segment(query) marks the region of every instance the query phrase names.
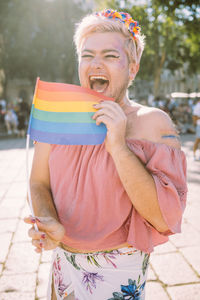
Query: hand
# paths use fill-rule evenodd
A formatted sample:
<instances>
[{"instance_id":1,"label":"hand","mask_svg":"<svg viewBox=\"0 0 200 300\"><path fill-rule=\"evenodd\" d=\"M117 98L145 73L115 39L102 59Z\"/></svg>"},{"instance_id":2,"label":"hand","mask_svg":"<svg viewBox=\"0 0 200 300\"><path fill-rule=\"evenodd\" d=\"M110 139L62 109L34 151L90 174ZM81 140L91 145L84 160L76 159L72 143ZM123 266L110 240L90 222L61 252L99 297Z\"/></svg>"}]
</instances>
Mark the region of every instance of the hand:
<instances>
[{"instance_id":1,"label":"hand","mask_svg":"<svg viewBox=\"0 0 200 300\"><path fill-rule=\"evenodd\" d=\"M107 134L105 142L106 150L110 153L117 149L122 149L120 148L126 147L125 136L126 132L127 118L124 112L120 106L116 102L108 101L104 101L94 105L94 109L98 109L96 113L92 117L95 121L96 119L96 124L99 125L102 123L106 124L107 130Z\"/></svg>"},{"instance_id":2,"label":"hand","mask_svg":"<svg viewBox=\"0 0 200 300\"><path fill-rule=\"evenodd\" d=\"M33 217L32 216L24 218L24 222L33 226L30 230L29 228L28 234L32 239L32 244L36 247L35 251L39 253L41 253L42 249L49 250L51 250L57 247L62 239L65 233L65 230L62 224L59 223L55 218L51 217ZM34 228L34 224L37 224L38 230L38 231Z\"/></svg>"}]
</instances>

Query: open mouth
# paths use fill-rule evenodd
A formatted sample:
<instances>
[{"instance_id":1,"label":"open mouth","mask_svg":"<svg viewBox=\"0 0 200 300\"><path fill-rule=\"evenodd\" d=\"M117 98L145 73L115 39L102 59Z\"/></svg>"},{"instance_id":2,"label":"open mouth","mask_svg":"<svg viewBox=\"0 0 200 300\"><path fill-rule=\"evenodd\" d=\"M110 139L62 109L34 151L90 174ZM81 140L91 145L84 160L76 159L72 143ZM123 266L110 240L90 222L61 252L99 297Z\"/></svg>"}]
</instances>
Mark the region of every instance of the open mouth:
<instances>
[{"instance_id":1,"label":"open mouth","mask_svg":"<svg viewBox=\"0 0 200 300\"><path fill-rule=\"evenodd\" d=\"M90 76L89 79L90 84L90 88L96 91L101 93L105 92L105 91L107 88L109 84L109 80L104 76L103 76L97 75L99 76Z\"/></svg>"}]
</instances>

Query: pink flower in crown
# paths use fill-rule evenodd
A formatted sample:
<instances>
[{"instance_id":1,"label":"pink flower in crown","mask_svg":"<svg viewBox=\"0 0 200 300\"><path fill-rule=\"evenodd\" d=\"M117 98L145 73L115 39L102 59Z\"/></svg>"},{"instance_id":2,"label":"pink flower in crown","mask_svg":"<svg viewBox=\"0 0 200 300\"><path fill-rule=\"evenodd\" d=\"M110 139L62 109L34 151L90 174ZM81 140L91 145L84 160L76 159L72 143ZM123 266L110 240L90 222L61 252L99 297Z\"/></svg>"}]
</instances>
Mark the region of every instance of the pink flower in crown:
<instances>
[{"instance_id":1,"label":"pink flower in crown","mask_svg":"<svg viewBox=\"0 0 200 300\"><path fill-rule=\"evenodd\" d=\"M129 31L133 38L136 39L136 34L137 36L140 32L139 22L133 20L131 16L127 13L123 12L119 12L111 9L106 9L104 10L95 14L98 16L104 16L110 19L118 20L119 21L124 23L126 27Z\"/></svg>"}]
</instances>

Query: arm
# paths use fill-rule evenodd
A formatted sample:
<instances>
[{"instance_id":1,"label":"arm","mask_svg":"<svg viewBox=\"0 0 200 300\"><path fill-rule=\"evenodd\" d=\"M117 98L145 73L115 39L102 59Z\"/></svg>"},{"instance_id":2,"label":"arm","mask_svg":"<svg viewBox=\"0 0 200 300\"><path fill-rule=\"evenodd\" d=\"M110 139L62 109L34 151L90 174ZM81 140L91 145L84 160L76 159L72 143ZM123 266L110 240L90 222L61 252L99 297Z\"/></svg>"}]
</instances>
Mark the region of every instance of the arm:
<instances>
[{"instance_id":1,"label":"arm","mask_svg":"<svg viewBox=\"0 0 200 300\"><path fill-rule=\"evenodd\" d=\"M33 208L35 215L42 217L46 217L50 216L58 220L56 210L53 203L52 194L51 196L50 180L48 162L50 151L50 145L43 143L36 143L35 148L32 167L30 179L30 183L31 193Z\"/></svg>"},{"instance_id":2,"label":"arm","mask_svg":"<svg viewBox=\"0 0 200 300\"><path fill-rule=\"evenodd\" d=\"M32 243L36 248L36 252L41 252L42 247L46 250L52 249L58 246L64 235L65 231L63 226L59 222L58 218L51 194L50 181L48 162L50 151L50 145L43 143L36 143L31 173L30 179L30 183L32 202L34 214L38 217L34 218L28 217L23 220L27 223L32 225L36 222L39 230L38 232L32 227L29 231L29 235L32 239Z\"/></svg>"},{"instance_id":3,"label":"arm","mask_svg":"<svg viewBox=\"0 0 200 300\"><path fill-rule=\"evenodd\" d=\"M133 152L128 149L124 146L122 150L115 148L111 153L113 159L124 187L135 208L143 218L147 220L151 224L160 232L167 232L169 229L164 220L160 207L156 185L153 177L142 163ZM174 148L180 149L180 144L176 130L175 130L172 122L168 115L158 110L151 111L143 116L143 124L145 124L144 133L145 139L164 144Z\"/></svg>"},{"instance_id":4,"label":"arm","mask_svg":"<svg viewBox=\"0 0 200 300\"><path fill-rule=\"evenodd\" d=\"M103 121L106 125L108 130L106 141L106 146L113 159L121 181L133 205L140 215L156 228L160 232L165 232L169 229L163 218L158 202L155 183L151 175L142 163L133 152L130 151L125 142L126 121L126 116L120 107L115 103L108 103L106 104L99 104L97 108L101 108L94 116L98 124ZM155 128L159 128L159 124L163 124L163 116L160 116L156 111L156 121L154 116L149 115L145 117L145 121L150 124L147 128L154 123L156 124ZM167 118L164 123L165 132L172 131L173 129L171 124ZM155 142L160 142L159 137L161 140L161 133L158 129L153 138ZM176 140L173 142L170 141L170 144L174 143L174 146L179 147ZM161 142L169 143L168 141L163 141ZM159 123L157 122L159 118Z\"/></svg>"}]
</instances>

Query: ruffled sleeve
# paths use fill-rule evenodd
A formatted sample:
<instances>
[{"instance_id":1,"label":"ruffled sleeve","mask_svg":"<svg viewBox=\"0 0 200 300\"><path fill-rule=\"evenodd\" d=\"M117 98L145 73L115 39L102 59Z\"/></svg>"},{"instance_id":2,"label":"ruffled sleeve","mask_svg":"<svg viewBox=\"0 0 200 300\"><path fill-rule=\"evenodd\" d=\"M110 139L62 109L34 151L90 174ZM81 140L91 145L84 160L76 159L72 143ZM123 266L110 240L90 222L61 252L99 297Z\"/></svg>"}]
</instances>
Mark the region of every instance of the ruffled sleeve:
<instances>
[{"instance_id":1,"label":"ruffled sleeve","mask_svg":"<svg viewBox=\"0 0 200 300\"><path fill-rule=\"evenodd\" d=\"M137 234L134 229L139 227L143 231L142 235L148 234L142 228L141 223L145 224L149 236L152 243L152 246L166 241L166 237L171 234L177 233L181 231L181 225L182 217L186 204L187 187L186 182L186 158L184 153L182 150L170 147L164 144L151 142L144 140L127 140L127 143L130 150L140 159L152 176L155 182L159 205L164 219L169 229L167 232L161 233L159 232L133 210L129 226L129 235L128 240L133 244Z\"/></svg>"}]
</instances>

